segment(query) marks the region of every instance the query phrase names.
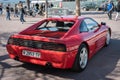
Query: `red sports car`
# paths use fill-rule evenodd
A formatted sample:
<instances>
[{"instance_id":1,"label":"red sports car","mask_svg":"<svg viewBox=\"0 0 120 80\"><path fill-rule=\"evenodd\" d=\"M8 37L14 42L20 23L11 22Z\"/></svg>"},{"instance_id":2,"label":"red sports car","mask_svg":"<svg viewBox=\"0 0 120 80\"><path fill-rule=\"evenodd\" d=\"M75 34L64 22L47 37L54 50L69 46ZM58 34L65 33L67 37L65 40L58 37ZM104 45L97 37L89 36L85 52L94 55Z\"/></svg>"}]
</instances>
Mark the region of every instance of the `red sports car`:
<instances>
[{"instance_id":1,"label":"red sports car","mask_svg":"<svg viewBox=\"0 0 120 80\"><path fill-rule=\"evenodd\" d=\"M55 68L68 69L70 68L75 71L83 71L86 67L89 59L99 50L104 46L105 46L109 45L111 36L111 31L110 27L106 26L106 24L102 22L99 24L94 20L92 18L86 17L59 17L54 18L50 18L44 19L39 22L20 32L11 36L10 37L6 46L9 54L10 58L20 61L25 62L27 62L44 66L51 66Z\"/></svg>"}]
</instances>

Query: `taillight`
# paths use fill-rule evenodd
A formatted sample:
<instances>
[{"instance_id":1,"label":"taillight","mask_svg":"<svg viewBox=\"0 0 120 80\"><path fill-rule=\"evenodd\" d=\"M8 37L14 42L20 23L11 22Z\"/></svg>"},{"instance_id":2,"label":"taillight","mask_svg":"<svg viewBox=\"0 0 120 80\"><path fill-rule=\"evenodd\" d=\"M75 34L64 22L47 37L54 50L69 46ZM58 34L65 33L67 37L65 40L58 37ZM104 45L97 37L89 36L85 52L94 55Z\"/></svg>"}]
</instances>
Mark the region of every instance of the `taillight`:
<instances>
[{"instance_id":1,"label":"taillight","mask_svg":"<svg viewBox=\"0 0 120 80\"><path fill-rule=\"evenodd\" d=\"M49 43L43 43L42 48L42 49L49 50L60 51L65 52L66 50L66 46L63 44L58 44L60 43L56 44L58 43L53 43L47 42Z\"/></svg>"},{"instance_id":2,"label":"taillight","mask_svg":"<svg viewBox=\"0 0 120 80\"><path fill-rule=\"evenodd\" d=\"M66 50L66 46L64 44L49 42L36 41L32 40L26 40L18 38L9 38L8 40L8 44L10 44L20 46L28 47L38 49L51 50L65 52Z\"/></svg>"}]
</instances>

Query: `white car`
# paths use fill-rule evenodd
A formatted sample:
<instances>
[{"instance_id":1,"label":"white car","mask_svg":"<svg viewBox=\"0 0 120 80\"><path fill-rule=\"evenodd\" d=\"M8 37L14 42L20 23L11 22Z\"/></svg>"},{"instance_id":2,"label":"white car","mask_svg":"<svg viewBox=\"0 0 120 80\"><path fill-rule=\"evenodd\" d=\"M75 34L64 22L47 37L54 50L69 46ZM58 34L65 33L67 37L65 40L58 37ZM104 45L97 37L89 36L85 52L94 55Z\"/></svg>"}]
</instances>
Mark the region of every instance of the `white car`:
<instances>
[{"instance_id":1,"label":"white car","mask_svg":"<svg viewBox=\"0 0 120 80\"><path fill-rule=\"evenodd\" d=\"M49 8L48 11L48 17L55 17L62 16L73 15L74 14L73 11L68 10L70 9L62 8Z\"/></svg>"}]
</instances>

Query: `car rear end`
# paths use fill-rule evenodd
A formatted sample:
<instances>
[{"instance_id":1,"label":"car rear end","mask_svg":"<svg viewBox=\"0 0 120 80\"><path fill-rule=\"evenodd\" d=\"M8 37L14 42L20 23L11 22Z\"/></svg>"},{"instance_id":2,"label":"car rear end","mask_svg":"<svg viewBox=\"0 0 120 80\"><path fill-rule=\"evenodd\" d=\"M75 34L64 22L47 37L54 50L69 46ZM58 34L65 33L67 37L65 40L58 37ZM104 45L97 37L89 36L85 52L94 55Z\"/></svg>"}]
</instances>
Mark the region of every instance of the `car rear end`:
<instances>
[{"instance_id":1,"label":"car rear end","mask_svg":"<svg viewBox=\"0 0 120 80\"><path fill-rule=\"evenodd\" d=\"M34 30L30 30L30 28L28 31L26 30L18 34L15 34L10 37L8 41L7 48L7 50L10 56L10 58L24 62L27 62L44 66L52 66L52 67L65 69L66 68L71 68L73 64L77 50L77 49L70 51L68 47L69 47L70 43L69 45L67 41L65 38L63 38L69 31L70 30L66 31L66 29L61 31L55 29L53 30L49 30L50 28L48 30L44 30L44 29L40 27L36 27Z\"/></svg>"}]
</instances>

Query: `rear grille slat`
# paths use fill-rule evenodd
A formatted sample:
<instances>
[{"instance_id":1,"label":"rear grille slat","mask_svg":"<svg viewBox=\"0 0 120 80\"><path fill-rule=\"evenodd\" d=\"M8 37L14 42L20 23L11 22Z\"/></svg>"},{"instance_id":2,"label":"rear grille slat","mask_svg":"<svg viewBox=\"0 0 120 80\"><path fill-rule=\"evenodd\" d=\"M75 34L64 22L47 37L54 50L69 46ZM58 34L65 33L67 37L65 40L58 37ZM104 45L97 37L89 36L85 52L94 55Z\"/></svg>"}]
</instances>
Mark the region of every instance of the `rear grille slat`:
<instances>
[{"instance_id":1,"label":"rear grille slat","mask_svg":"<svg viewBox=\"0 0 120 80\"><path fill-rule=\"evenodd\" d=\"M51 50L60 51L66 51L66 46L65 45L60 43L47 42L41 41L31 40L25 39L15 38L11 38L8 40L8 44L12 44L13 45L25 47L37 49Z\"/></svg>"},{"instance_id":2,"label":"rear grille slat","mask_svg":"<svg viewBox=\"0 0 120 80\"><path fill-rule=\"evenodd\" d=\"M40 49L42 47L39 47L35 44L39 44L38 43L42 45L44 43L39 41L40 42L36 41L31 40L33 41L29 40L18 39L14 39L14 45L26 47L35 48Z\"/></svg>"}]
</instances>

